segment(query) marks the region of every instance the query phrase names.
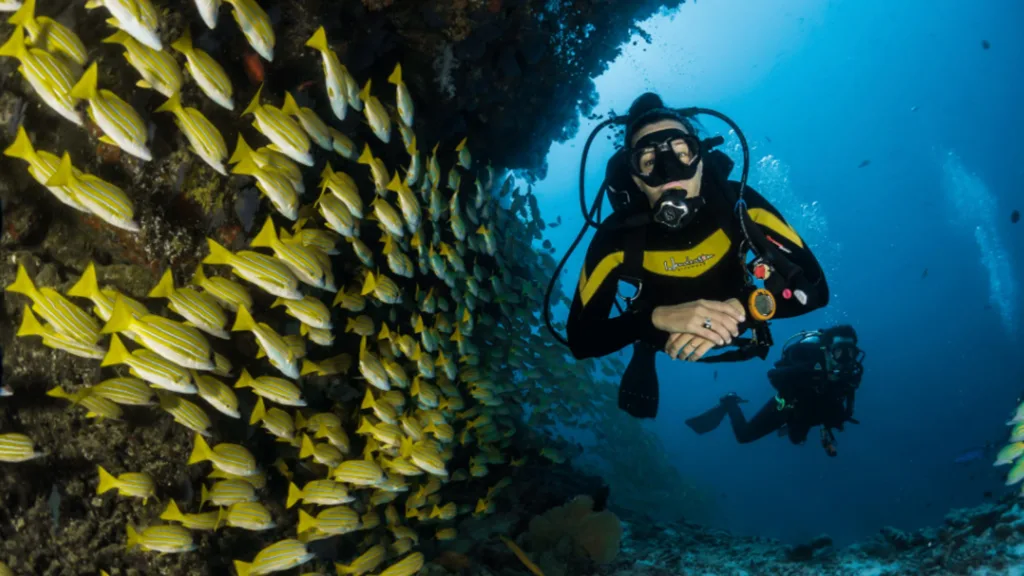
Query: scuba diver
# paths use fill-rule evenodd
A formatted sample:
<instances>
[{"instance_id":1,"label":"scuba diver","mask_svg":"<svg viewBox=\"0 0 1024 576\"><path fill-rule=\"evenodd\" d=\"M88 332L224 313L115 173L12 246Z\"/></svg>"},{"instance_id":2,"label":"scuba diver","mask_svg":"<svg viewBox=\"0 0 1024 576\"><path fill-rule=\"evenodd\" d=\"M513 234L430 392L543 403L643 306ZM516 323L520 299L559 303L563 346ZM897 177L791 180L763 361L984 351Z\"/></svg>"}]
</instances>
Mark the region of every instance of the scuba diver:
<instances>
[{"instance_id":1,"label":"scuba diver","mask_svg":"<svg viewBox=\"0 0 1024 576\"><path fill-rule=\"evenodd\" d=\"M585 147L580 177L580 202L587 223L558 267L546 293L544 313L549 329L578 359L608 355L632 343L635 351L619 388L619 407L638 418L655 417L658 404L658 382L654 366L656 353L661 349L674 359L710 362L738 361L765 356L772 343L767 320L801 315L828 304L829 293L822 269L803 240L770 203L745 184L749 168L749 148L740 128L724 114L705 108L669 109L655 93L644 93L633 102L627 116L610 118L594 129ZM598 228L587 253L566 325L567 339L556 333L550 321L550 294L565 263L590 226ZM625 127L624 144L607 163L605 181L589 214L586 208L583 177L590 144L601 129L611 123ZM740 182L727 180L734 165L727 155L712 148L725 142L722 137L700 140L692 118L698 114L710 114L727 122L739 138L745 158ZM603 193L607 191L614 213L603 222L599 221ZM730 346L737 348L705 359L709 351ZM619 283L633 287L624 295ZM621 313L612 316L613 303ZM740 337L750 328L752 337Z\"/></svg>"},{"instance_id":2,"label":"scuba diver","mask_svg":"<svg viewBox=\"0 0 1024 576\"><path fill-rule=\"evenodd\" d=\"M705 434L717 428L727 414L737 441L742 444L758 440L775 431L788 436L793 444L803 444L813 426L821 426L821 444L831 457L837 454L834 430L843 430L845 422L860 423L852 418L855 394L861 382L865 353L858 348L856 331L850 326L844 325L823 330L799 333L791 337L783 349L782 356L767 375L777 394L771 399L748 421L738 404L746 402L733 392L724 396L718 405L704 413L686 421L687 425L698 434Z\"/></svg>"}]
</instances>

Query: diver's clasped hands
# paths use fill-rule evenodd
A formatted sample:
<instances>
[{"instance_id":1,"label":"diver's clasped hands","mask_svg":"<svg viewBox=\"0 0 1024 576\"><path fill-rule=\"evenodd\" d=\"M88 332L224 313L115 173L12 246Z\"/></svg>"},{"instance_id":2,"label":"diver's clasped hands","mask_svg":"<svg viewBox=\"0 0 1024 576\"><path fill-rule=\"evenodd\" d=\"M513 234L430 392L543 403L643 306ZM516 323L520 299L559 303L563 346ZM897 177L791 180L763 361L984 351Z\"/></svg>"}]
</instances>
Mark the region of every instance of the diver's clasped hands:
<instances>
[{"instance_id":1,"label":"diver's clasped hands","mask_svg":"<svg viewBox=\"0 0 1024 576\"><path fill-rule=\"evenodd\" d=\"M736 298L725 301L700 300L674 305L656 307L652 314L652 322L656 328L671 333L664 351L672 358L694 361L698 360L714 347L728 345L740 332L740 324L746 320L744 307Z\"/></svg>"}]
</instances>

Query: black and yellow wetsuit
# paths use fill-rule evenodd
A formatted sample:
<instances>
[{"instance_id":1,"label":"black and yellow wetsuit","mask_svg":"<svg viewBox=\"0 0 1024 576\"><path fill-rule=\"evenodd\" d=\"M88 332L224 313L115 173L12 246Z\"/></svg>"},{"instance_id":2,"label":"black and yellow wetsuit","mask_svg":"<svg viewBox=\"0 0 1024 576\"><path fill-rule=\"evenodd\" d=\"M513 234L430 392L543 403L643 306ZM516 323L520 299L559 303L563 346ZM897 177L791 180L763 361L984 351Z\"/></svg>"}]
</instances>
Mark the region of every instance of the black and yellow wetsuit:
<instances>
[{"instance_id":1,"label":"black and yellow wetsuit","mask_svg":"<svg viewBox=\"0 0 1024 576\"><path fill-rule=\"evenodd\" d=\"M702 194L709 198L708 203L684 229L670 230L653 223L647 224L643 258L642 288L637 301L624 313L611 318L613 303L616 297L625 255L625 235L620 227L626 213L614 213L603 223L590 244L567 322L567 336L572 353L578 358L600 357L638 341L646 342L661 350L667 342L668 333L654 328L650 313L657 306L678 304L702 299L722 301L743 297L745 271L739 250L742 234L738 227L722 224L737 221L733 216L722 217L722 201L712 202L713 180L706 178L702 182ZM777 306L776 318L797 316L827 305L829 295L828 287L819 263L797 233L771 204L748 186L744 194L751 220L762 229L768 240L777 246L793 264L801 268L810 288L805 305L776 293ZM730 181L725 184L738 189L739 183Z\"/></svg>"}]
</instances>

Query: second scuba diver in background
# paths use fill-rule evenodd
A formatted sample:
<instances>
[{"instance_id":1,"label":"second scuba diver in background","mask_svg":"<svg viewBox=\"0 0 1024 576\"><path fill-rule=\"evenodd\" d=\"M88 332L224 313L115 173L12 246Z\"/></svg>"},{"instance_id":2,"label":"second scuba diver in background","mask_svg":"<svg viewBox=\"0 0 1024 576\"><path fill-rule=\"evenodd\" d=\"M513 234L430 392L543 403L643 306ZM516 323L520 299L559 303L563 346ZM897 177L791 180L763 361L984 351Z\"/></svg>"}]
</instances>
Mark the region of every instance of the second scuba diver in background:
<instances>
[{"instance_id":1,"label":"second scuba diver in background","mask_svg":"<svg viewBox=\"0 0 1024 576\"><path fill-rule=\"evenodd\" d=\"M598 226L590 222L600 205L592 209L587 224L599 227L589 247L567 322L568 345L576 358L601 357L634 343L634 353L619 390L619 406L635 417L655 417L659 391L653 357L661 349L674 359L698 361L713 348L742 345L739 336L751 327L756 330L744 349L723 354L713 360L733 361L766 356L771 340L765 319L799 316L828 304L829 293L822 269L804 241L767 200L745 185L750 155L738 127L720 113L705 109L669 110L653 92L636 98L625 121L615 117L607 122L625 124L625 145L609 160L604 187L616 212ZM732 163L725 154L710 149L722 139L700 140L690 117L698 113L713 114L732 125L744 146L744 171L740 183L727 180ZM619 282L630 284L637 290L631 298L619 295ZM621 314L610 318L618 294L628 306ZM771 312L758 318L758 299L770 302ZM766 290L753 287L754 278L765 281ZM748 253L753 251L757 259L747 263Z\"/></svg>"},{"instance_id":2,"label":"second scuba diver in background","mask_svg":"<svg viewBox=\"0 0 1024 576\"><path fill-rule=\"evenodd\" d=\"M803 444L813 426L821 426L821 443L830 456L836 456L836 444L833 429L843 430L846 422L859 423L852 417L855 393L862 381L864 352L858 348L857 334L851 326L843 325L819 331L799 333L791 337L783 349L782 356L767 375L777 394L771 399L748 421L738 405L746 401L732 392L721 399L718 406L685 422L698 434L705 434L717 428L724 417L728 414L736 440L742 444L756 441L775 431L788 436L793 444Z\"/></svg>"}]
</instances>

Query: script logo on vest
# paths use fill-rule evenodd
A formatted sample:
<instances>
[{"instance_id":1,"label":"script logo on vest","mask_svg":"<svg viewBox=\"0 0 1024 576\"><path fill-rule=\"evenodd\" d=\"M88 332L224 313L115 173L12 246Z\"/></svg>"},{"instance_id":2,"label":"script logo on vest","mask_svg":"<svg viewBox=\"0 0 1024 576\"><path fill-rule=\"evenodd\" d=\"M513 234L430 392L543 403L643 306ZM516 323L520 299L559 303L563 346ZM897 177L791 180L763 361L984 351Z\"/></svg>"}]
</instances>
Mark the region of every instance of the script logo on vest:
<instances>
[{"instance_id":1,"label":"script logo on vest","mask_svg":"<svg viewBox=\"0 0 1024 576\"><path fill-rule=\"evenodd\" d=\"M687 256L683 261L677 262L674 257L669 257L669 259L663 262L664 266L666 272L672 272L683 268L687 268L704 264L716 256L713 254L708 254L704 253L694 258Z\"/></svg>"}]
</instances>

